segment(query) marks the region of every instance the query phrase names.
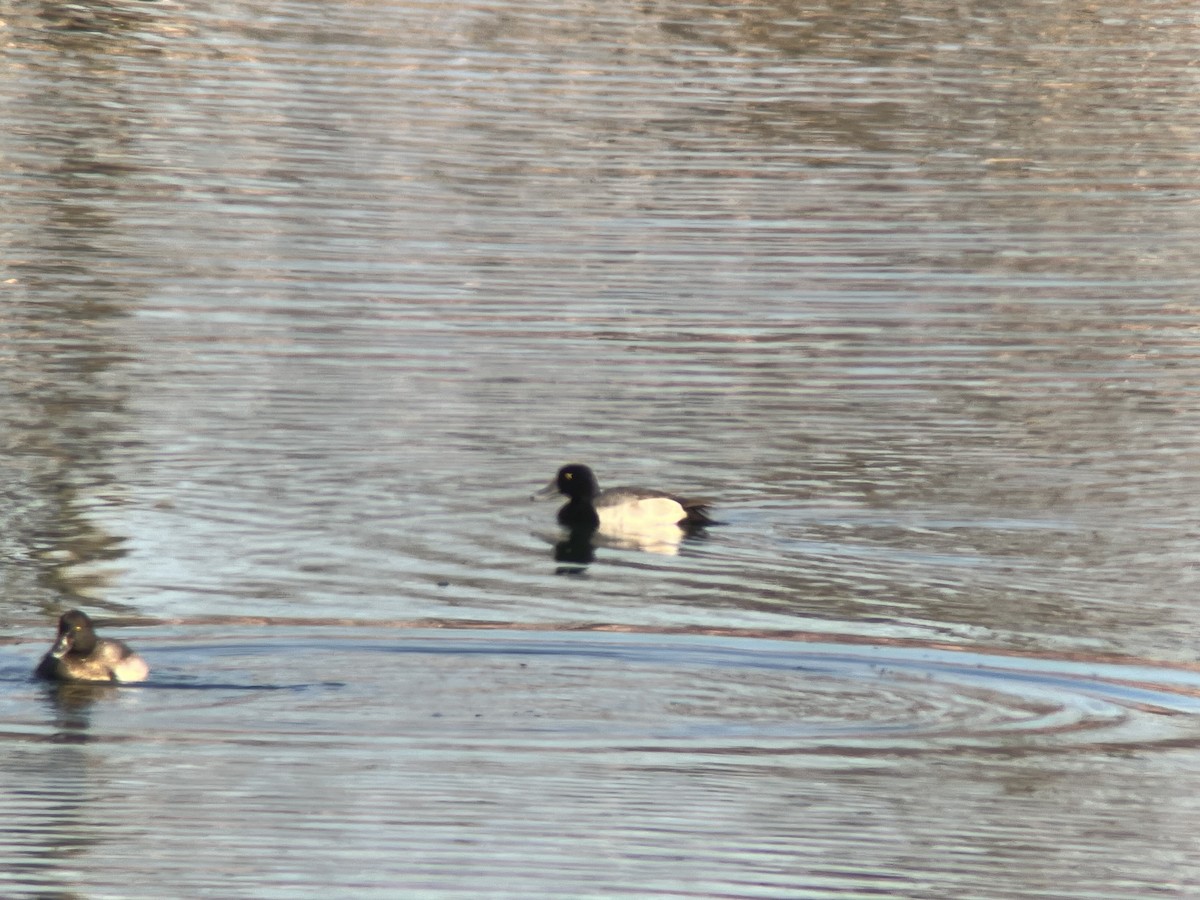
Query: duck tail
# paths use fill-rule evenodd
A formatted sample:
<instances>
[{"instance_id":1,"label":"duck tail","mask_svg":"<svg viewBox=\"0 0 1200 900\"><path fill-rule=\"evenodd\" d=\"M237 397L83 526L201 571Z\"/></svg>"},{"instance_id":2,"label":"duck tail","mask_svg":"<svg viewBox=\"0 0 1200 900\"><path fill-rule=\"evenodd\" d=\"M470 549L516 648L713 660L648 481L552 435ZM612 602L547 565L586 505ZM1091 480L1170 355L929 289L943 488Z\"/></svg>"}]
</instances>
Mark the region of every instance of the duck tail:
<instances>
[{"instance_id":1,"label":"duck tail","mask_svg":"<svg viewBox=\"0 0 1200 900\"><path fill-rule=\"evenodd\" d=\"M693 501L689 500L682 503L686 514L683 524L686 528L695 529L721 524L710 515L711 505L708 501Z\"/></svg>"}]
</instances>

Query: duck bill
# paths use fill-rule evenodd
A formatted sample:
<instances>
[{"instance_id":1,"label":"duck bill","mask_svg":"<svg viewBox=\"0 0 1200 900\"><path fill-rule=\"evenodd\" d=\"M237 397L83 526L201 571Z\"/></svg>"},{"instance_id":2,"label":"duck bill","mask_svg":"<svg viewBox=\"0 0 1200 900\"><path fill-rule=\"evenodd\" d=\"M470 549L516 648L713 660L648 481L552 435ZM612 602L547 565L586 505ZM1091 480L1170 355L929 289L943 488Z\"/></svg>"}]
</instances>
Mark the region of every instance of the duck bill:
<instances>
[{"instance_id":1,"label":"duck bill","mask_svg":"<svg viewBox=\"0 0 1200 900\"><path fill-rule=\"evenodd\" d=\"M554 496L559 493L558 485L556 480L552 480L548 485L532 494L529 500L543 500Z\"/></svg>"},{"instance_id":2,"label":"duck bill","mask_svg":"<svg viewBox=\"0 0 1200 900\"><path fill-rule=\"evenodd\" d=\"M60 658L66 655L70 652L72 645L70 634L60 634L51 649L50 654L55 658Z\"/></svg>"}]
</instances>

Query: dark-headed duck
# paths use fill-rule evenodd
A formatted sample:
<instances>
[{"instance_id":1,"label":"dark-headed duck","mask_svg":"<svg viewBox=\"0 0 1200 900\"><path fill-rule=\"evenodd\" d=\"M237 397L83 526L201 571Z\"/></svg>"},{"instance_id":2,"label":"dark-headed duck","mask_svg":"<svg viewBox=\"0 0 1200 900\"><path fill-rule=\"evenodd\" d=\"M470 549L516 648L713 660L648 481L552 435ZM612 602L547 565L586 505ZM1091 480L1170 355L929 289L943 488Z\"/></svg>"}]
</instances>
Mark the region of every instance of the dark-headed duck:
<instances>
[{"instance_id":1,"label":"dark-headed duck","mask_svg":"<svg viewBox=\"0 0 1200 900\"><path fill-rule=\"evenodd\" d=\"M81 610L72 610L60 616L55 643L42 659L34 673L38 677L55 681L78 682L136 682L145 680L150 672L147 664L121 640L97 638L91 619Z\"/></svg>"},{"instance_id":2,"label":"dark-headed duck","mask_svg":"<svg viewBox=\"0 0 1200 900\"><path fill-rule=\"evenodd\" d=\"M715 523L709 515L709 504L703 501L686 499L659 491L637 488L619 487L601 491L593 471L585 464L568 464L559 469L554 480L534 496L547 497L562 493L569 501L558 510L557 519L560 524L573 530L590 529L605 532L631 533L673 525L688 533Z\"/></svg>"}]
</instances>

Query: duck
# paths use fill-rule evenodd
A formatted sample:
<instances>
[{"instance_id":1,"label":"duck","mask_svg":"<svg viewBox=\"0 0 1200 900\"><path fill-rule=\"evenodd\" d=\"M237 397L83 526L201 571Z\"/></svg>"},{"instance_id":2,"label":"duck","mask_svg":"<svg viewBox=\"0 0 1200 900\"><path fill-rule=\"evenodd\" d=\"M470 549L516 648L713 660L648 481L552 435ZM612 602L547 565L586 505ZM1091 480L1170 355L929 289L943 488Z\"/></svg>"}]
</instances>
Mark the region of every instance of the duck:
<instances>
[{"instance_id":1,"label":"duck","mask_svg":"<svg viewBox=\"0 0 1200 900\"><path fill-rule=\"evenodd\" d=\"M75 608L63 614L59 619L57 637L52 647L41 660L35 671L35 676L52 681L73 682L119 682L123 683L144 681L149 675L149 666L130 647L120 640L100 638L95 633L93 622L87 614Z\"/></svg>"},{"instance_id":2,"label":"duck","mask_svg":"<svg viewBox=\"0 0 1200 900\"><path fill-rule=\"evenodd\" d=\"M674 526L682 532L691 533L715 523L709 514L710 504L704 501L683 498L660 491L639 488L617 487L601 491L595 474L587 465L573 463L561 466L552 482L534 495L535 499L561 494L569 499L559 510L556 517L559 524L573 531L586 530L614 533L629 533Z\"/></svg>"}]
</instances>

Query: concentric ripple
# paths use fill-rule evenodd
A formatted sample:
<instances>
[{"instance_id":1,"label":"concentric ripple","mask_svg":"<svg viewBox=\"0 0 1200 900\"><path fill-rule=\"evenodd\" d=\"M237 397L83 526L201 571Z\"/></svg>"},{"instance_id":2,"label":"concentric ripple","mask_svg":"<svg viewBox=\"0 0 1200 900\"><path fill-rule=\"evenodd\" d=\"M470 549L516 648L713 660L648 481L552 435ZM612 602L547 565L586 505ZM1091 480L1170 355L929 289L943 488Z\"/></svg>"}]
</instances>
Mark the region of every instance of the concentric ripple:
<instances>
[{"instance_id":1,"label":"concentric ripple","mask_svg":"<svg viewBox=\"0 0 1200 900\"><path fill-rule=\"evenodd\" d=\"M1189 668L1107 659L1065 659L972 652L929 646L602 630L556 631L439 628L403 629L391 625L316 630L276 624L266 632L215 635L155 645L153 635L138 642L155 665L153 678L122 711L120 727L155 734L157 741L283 741L330 736L334 745L357 747L435 744L525 752L570 748L740 755L914 753L960 748L1002 751L1170 745L1200 741L1200 673ZM105 740L107 715L97 715L89 739ZM28 671L15 663L5 671Z\"/></svg>"},{"instance_id":2,"label":"concentric ripple","mask_svg":"<svg viewBox=\"0 0 1200 900\"><path fill-rule=\"evenodd\" d=\"M294 884L335 886L355 863L375 874L362 896L395 897L395 884L417 884L423 896L601 897L626 896L986 896L998 862L987 854L932 856L919 849L993 837L1002 845L1044 849L1028 838L1033 821L1074 868L1107 863L1115 835L1141 834L1181 855L1191 848L1174 812L1178 774L1200 739L1200 672L1135 660L1063 658L967 652L944 646L892 645L809 635L688 634L601 626L573 631L467 623L243 621L167 623L123 632L153 666L146 685L60 690L31 682L28 675L44 643L0 645L0 745L13 777L1 791L0 855L11 892L40 894L84 874L99 896L141 896L227 896L232 870L247 894L287 897ZM1146 895L1159 870L1131 850L1122 857L1137 887L1113 894L1100 879L1074 895L1094 900ZM1113 789L1127 792L1132 810L1167 808L1170 828L1153 831L1158 812L1131 824L1095 813ZM145 864L122 850L137 841L154 847ZM1062 802L1064 785L1093 791L1079 804ZM817 872L828 893L801 890L809 871ZM946 891L907 890L935 876Z\"/></svg>"},{"instance_id":3,"label":"concentric ripple","mask_svg":"<svg viewBox=\"0 0 1200 900\"><path fill-rule=\"evenodd\" d=\"M1081 661L978 653L925 647L782 641L719 636L589 633L523 635L491 632L481 636L445 635L357 646L358 653L390 653L403 665L428 666L431 659L485 679L492 726L501 710L538 717L544 737L663 750L751 753L928 750L957 746L1010 750L1022 745L1047 749L1104 745L1148 745L1200 738L1200 672L1133 662Z\"/></svg>"}]
</instances>

